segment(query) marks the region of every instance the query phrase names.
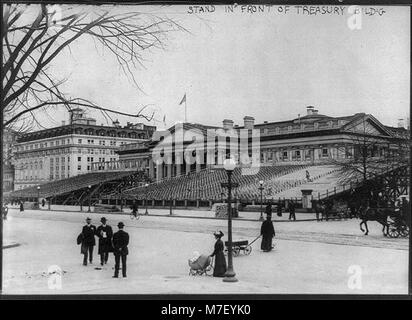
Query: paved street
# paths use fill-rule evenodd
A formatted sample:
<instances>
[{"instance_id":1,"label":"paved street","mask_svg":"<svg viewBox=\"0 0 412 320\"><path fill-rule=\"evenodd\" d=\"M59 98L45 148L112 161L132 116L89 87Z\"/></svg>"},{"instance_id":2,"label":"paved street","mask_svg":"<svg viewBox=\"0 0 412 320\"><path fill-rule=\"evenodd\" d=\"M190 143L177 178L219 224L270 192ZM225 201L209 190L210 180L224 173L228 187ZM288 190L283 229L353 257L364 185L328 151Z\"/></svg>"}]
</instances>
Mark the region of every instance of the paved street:
<instances>
[{"instance_id":1,"label":"paved street","mask_svg":"<svg viewBox=\"0 0 412 320\"><path fill-rule=\"evenodd\" d=\"M194 251L209 254L213 251L214 240L212 232L219 229L227 234L227 221L219 219L204 219L185 217L143 216L138 220L131 220L128 214L120 215L105 215L113 227L121 220L126 224L125 230L130 233L131 242L129 248L127 279L112 279L114 260L111 255L108 265L101 270L95 270L99 267L96 247L94 264L86 267L81 265L80 246L76 246L76 239L86 216L90 216L96 226L102 215L98 213L26 210L23 214L12 208L4 225L4 244L19 244L19 246L4 249L4 293L16 294L103 293L133 293L137 294L176 293L343 293L365 294L406 293L408 272L408 239L391 239L383 237L380 226L374 222L369 223L370 234L366 236L359 230L359 220L319 222L313 221L275 222L276 246L274 252L264 253L260 251L260 239L252 245L253 251L248 257L242 254L233 260L239 283L223 283L221 279L210 277L192 277L188 275L189 268L187 260L191 257ZM259 235L260 222L240 219L233 222L234 240L252 240ZM58 265L62 271L62 286L60 290L49 289L48 267ZM360 266L362 289L350 289L348 285L350 266Z\"/></svg>"}]
</instances>

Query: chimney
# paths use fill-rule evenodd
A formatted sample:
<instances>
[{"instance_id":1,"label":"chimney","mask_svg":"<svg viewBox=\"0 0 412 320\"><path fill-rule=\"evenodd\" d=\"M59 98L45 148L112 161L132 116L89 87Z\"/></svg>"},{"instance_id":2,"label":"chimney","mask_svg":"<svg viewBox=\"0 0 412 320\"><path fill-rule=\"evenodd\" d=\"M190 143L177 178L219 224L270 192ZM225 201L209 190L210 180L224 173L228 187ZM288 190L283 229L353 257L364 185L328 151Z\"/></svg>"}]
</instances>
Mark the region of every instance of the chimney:
<instances>
[{"instance_id":1,"label":"chimney","mask_svg":"<svg viewBox=\"0 0 412 320\"><path fill-rule=\"evenodd\" d=\"M398 119L398 128L404 128L405 127L404 124L404 119Z\"/></svg>"},{"instance_id":2,"label":"chimney","mask_svg":"<svg viewBox=\"0 0 412 320\"><path fill-rule=\"evenodd\" d=\"M234 124L233 120L225 119L223 121L223 129L226 130L232 130L234 125Z\"/></svg>"},{"instance_id":3,"label":"chimney","mask_svg":"<svg viewBox=\"0 0 412 320\"><path fill-rule=\"evenodd\" d=\"M308 106L306 107L307 109L307 115L312 115L314 110L314 107L312 106Z\"/></svg>"},{"instance_id":4,"label":"chimney","mask_svg":"<svg viewBox=\"0 0 412 320\"><path fill-rule=\"evenodd\" d=\"M318 114L318 110L317 109L313 109L312 113L313 115L317 115Z\"/></svg>"},{"instance_id":5,"label":"chimney","mask_svg":"<svg viewBox=\"0 0 412 320\"><path fill-rule=\"evenodd\" d=\"M244 122L244 128L249 130L254 128L254 123L255 119L253 117L249 116L246 116L243 118Z\"/></svg>"},{"instance_id":6,"label":"chimney","mask_svg":"<svg viewBox=\"0 0 412 320\"><path fill-rule=\"evenodd\" d=\"M62 121L62 126L65 126L65 121Z\"/></svg>"}]
</instances>

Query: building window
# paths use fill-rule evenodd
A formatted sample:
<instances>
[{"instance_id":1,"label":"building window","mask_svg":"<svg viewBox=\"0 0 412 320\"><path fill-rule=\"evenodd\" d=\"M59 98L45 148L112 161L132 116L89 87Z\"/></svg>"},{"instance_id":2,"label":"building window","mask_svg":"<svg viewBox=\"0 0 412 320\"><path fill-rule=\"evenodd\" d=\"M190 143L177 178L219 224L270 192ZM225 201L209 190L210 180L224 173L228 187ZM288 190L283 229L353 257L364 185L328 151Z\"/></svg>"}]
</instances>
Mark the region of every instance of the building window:
<instances>
[{"instance_id":1,"label":"building window","mask_svg":"<svg viewBox=\"0 0 412 320\"><path fill-rule=\"evenodd\" d=\"M283 151L283 160L287 160L288 158L288 152L287 151Z\"/></svg>"},{"instance_id":2,"label":"building window","mask_svg":"<svg viewBox=\"0 0 412 320\"><path fill-rule=\"evenodd\" d=\"M328 153L329 155L328 150L327 148L322 148L322 157L328 157Z\"/></svg>"},{"instance_id":3,"label":"building window","mask_svg":"<svg viewBox=\"0 0 412 320\"><path fill-rule=\"evenodd\" d=\"M81 165L77 165L79 166L77 168L79 172L81 169Z\"/></svg>"},{"instance_id":4,"label":"building window","mask_svg":"<svg viewBox=\"0 0 412 320\"><path fill-rule=\"evenodd\" d=\"M81 161L81 157L78 157L78 161L80 162Z\"/></svg>"}]
</instances>

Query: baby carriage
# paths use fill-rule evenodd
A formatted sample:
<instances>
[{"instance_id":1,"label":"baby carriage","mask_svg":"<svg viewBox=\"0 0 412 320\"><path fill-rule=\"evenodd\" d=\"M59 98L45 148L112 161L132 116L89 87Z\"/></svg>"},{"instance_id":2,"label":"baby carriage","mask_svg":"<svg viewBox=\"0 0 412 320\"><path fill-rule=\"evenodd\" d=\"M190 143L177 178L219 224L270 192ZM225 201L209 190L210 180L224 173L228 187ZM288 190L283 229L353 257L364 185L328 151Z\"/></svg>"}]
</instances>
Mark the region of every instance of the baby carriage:
<instances>
[{"instance_id":1,"label":"baby carriage","mask_svg":"<svg viewBox=\"0 0 412 320\"><path fill-rule=\"evenodd\" d=\"M213 258L207 255L201 255L197 258L193 258L188 260L188 263L190 267L189 274L193 276L198 275L211 275L213 272L212 259Z\"/></svg>"}]
</instances>

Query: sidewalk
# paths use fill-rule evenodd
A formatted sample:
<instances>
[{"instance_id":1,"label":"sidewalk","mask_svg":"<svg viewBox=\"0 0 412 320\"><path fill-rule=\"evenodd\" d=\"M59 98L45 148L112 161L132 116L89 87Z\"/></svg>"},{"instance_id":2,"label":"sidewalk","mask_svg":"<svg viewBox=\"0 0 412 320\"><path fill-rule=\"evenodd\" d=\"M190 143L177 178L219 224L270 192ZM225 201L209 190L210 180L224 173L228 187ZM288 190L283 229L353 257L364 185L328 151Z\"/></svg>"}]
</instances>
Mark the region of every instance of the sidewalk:
<instances>
[{"instance_id":1,"label":"sidewalk","mask_svg":"<svg viewBox=\"0 0 412 320\"><path fill-rule=\"evenodd\" d=\"M172 215L170 215L170 209L153 209L149 207L147 212L151 216L159 216L179 218L190 218L213 219L221 219L226 220L226 218L215 218L215 212L210 210L172 209ZM282 217L278 217L274 211L272 217L272 221L281 222L290 222L309 221L316 220L316 217L314 213L306 213L296 212L296 221L290 220L288 218L290 213L283 213ZM80 206L55 205L51 205L51 212L55 211L58 212L79 212L88 213L88 206L83 206L83 211L80 211ZM259 221L260 217L260 212L244 212L239 212L239 217L232 219L236 220L255 221ZM130 208L123 209L123 214L127 215L131 214L131 210ZM139 209L139 214L144 215L146 209L141 207ZM49 211L47 204L45 207L41 207L39 211ZM121 214L120 212L109 213L105 212L106 215ZM99 213L92 206L90 212L95 213ZM18 210L18 206L11 206L9 207ZM263 212L263 218L266 219L266 214Z\"/></svg>"}]
</instances>

